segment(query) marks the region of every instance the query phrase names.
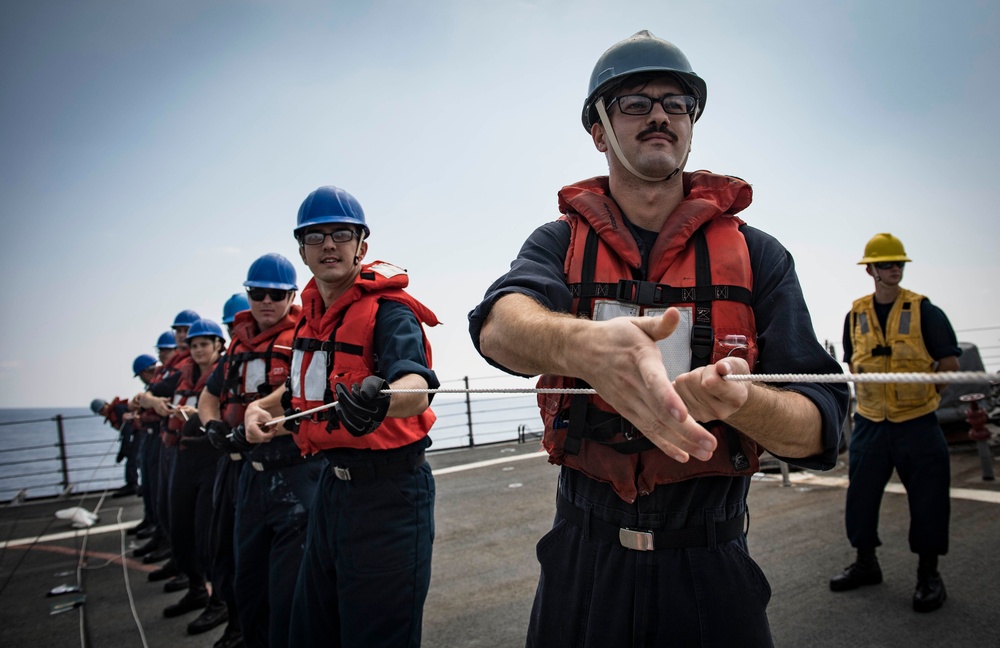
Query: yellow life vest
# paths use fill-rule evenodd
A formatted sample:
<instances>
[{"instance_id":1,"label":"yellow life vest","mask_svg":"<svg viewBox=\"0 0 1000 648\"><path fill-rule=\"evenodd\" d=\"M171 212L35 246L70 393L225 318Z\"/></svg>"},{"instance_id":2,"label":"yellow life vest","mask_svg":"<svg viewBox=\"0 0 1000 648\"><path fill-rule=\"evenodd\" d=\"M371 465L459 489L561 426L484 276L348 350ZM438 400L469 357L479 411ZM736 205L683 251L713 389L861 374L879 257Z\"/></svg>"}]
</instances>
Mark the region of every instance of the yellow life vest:
<instances>
[{"instance_id":1,"label":"yellow life vest","mask_svg":"<svg viewBox=\"0 0 1000 648\"><path fill-rule=\"evenodd\" d=\"M874 297L870 295L854 301L851 313L851 337L853 348L851 364L854 371L860 373L905 372L931 373L935 371L935 362L927 350L922 338L920 308L923 295L901 288L888 316L886 324L887 332L882 331L874 307ZM857 412L870 420L900 422L913 419L936 410L941 398L933 384L911 383L857 383Z\"/></svg>"}]
</instances>

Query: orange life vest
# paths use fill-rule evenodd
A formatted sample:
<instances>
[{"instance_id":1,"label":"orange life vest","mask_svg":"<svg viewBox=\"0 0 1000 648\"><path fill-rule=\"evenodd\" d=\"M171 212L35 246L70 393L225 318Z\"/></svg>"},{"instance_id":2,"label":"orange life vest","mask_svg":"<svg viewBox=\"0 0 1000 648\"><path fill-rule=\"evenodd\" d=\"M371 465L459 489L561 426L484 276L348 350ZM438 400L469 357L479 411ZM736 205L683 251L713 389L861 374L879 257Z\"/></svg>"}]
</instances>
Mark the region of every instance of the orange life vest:
<instances>
[{"instance_id":1,"label":"orange life vest","mask_svg":"<svg viewBox=\"0 0 1000 648\"><path fill-rule=\"evenodd\" d=\"M299 305L293 305L288 314L265 332L261 332L250 311L243 311L236 314L232 329L232 340L224 357L220 360L223 364L224 385L219 398L223 421L231 428L242 425L247 404L270 393L276 388L284 384L288 378L295 327L301 311Z\"/></svg>"},{"instance_id":2,"label":"orange life vest","mask_svg":"<svg viewBox=\"0 0 1000 648\"><path fill-rule=\"evenodd\" d=\"M334 401L333 385L340 383L350 386L379 371L373 350L375 321L380 301L387 300L403 303L413 312L421 325L435 326L439 323L433 312L403 290L409 283L405 270L384 262L378 261L363 266L353 285L326 310L314 278L302 291L303 313L294 338L290 382L290 404L293 409L303 411ZM374 433L357 438L341 428L333 408L302 418L295 439L304 456L324 449L345 448L384 450L405 446L426 436L436 418L430 407L417 416L402 418L387 417ZM427 364L431 367L431 348L425 334L423 340Z\"/></svg>"},{"instance_id":3,"label":"orange life vest","mask_svg":"<svg viewBox=\"0 0 1000 648\"><path fill-rule=\"evenodd\" d=\"M617 204L611 199L607 177L596 178L563 188L560 193L560 208L572 231L563 272L573 297L572 314L603 320L619 316L659 316L669 307L678 307L682 321L675 333L658 344L672 378L693 368L714 363L730 354L745 358L753 370L758 353L755 320L750 305L753 281L747 246L739 227L744 222L734 215L751 203L751 187L740 179L700 172L684 174L685 198L668 218L649 255L647 278L642 276L642 255ZM576 469L599 481L610 483L621 499L630 502L660 485L711 475L751 475L758 470L760 449L753 441L718 421L702 423L717 437L718 448L709 461L677 462L659 449L598 396L539 394L538 400L545 426L543 444L550 456L550 462ZM542 376L537 386L544 388L587 387L582 381L560 376Z\"/></svg>"}]
</instances>

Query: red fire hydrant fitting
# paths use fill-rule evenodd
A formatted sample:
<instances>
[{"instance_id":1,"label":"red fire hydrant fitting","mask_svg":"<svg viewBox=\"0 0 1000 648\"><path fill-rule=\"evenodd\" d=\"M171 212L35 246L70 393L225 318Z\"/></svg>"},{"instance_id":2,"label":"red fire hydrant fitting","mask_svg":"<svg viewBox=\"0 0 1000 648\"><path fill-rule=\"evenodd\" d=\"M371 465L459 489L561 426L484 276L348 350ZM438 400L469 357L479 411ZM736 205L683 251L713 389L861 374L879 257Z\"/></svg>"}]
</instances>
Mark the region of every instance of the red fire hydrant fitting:
<instances>
[{"instance_id":1,"label":"red fire hydrant fitting","mask_svg":"<svg viewBox=\"0 0 1000 648\"><path fill-rule=\"evenodd\" d=\"M983 480L990 481L994 480L993 465L993 457L988 444L991 434L986 425L988 417L986 412L978 403L986 398L982 393L974 393L961 396L959 400L970 403L965 415L970 428L968 437L976 443L981 462L983 474Z\"/></svg>"}]
</instances>

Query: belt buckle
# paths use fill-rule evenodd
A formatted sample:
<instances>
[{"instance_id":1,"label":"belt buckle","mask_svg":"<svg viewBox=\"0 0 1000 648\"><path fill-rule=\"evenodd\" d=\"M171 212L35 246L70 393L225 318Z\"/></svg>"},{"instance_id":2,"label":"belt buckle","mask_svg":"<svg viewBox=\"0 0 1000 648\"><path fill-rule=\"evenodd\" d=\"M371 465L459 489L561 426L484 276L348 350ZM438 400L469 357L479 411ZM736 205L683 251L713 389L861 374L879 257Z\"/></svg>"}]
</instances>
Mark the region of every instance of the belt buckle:
<instances>
[{"instance_id":1,"label":"belt buckle","mask_svg":"<svg viewBox=\"0 0 1000 648\"><path fill-rule=\"evenodd\" d=\"M648 530L624 528L620 528L619 535L619 540L621 545L626 548L638 551L651 551L655 549L653 532Z\"/></svg>"},{"instance_id":2,"label":"belt buckle","mask_svg":"<svg viewBox=\"0 0 1000 648\"><path fill-rule=\"evenodd\" d=\"M251 464L254 469L259 472L264 472L265 468L262 462L256 461L252 461Z\"/></svg>"},{"instance_id":3,"label":"belt buckle","mask_svg":"<svg viewBox=\"0 0 1000 648\"><path fill-rule=\"evenodd\" d=\"M339 466L332 466L333 473L337 479L344 481L351 481L351 476L349 468Z\"/></svg>"},{"instance_id":4,"label":"belt buckle","mask_svg":"<svg viewBox=\"0 0 1000 648\"><path fill-rule=\"evenodd\" d=\"M230 453L229 454L229 458L233 461L238 461L243 459L242 454L241 454L237 452L232 452Z\"/></svg>"}]
</instances>

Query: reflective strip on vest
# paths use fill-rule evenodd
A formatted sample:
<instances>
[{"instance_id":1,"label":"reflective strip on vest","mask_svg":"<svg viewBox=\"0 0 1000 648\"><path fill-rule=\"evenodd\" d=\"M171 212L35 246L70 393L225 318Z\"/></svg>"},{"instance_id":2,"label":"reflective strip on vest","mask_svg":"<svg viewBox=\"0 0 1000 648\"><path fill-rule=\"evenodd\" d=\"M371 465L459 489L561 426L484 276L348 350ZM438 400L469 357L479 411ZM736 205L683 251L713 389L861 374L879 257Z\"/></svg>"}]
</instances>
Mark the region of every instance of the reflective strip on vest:
<instances>
[{"instance_id":1,"label":"reflective strip on vest","mask_svg":"<svg viewBox=\"0 0 1000 648\"><path fill-rule=\"evenodd\" d=\"M244 365L244 373L243 394L257 393L259 387L266 382L267 376L265 360L259 358L248 361Z\"/></svg>"},{"instance_id":2,"label":"reflective strip on vest","mask_svg":"<svg viewBox=\"0 0 1000 648\"><path fill-rule=\"evenodd\" d=\"M692 354L690 342L693 323L693 306L676 307L680 314L680 320L674 333L656 343L661 353L663 363L671 379L690 371ZM595 300L593 308L593 321L606 321L619 317L633 317L637 316L660 317L666 312L667 308L649 308L641 309L638 305L630 304L614 300Z\"/></svg>"},{"instance_id":3,"label":"reflective strip on vest","mask_svg":"<svg viewBox=\"0 0 1000 648\"><path fill-rule=\"evenodd\" d=\"M296 348L293 352L291 371L292 397L312 401L324 401L328 382L327 367L327 361L328 351L316 351L311 353L308 365L305 370L304 385L302 383L302 365L305 352Z\"/></svg>"}]
</instances>

